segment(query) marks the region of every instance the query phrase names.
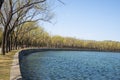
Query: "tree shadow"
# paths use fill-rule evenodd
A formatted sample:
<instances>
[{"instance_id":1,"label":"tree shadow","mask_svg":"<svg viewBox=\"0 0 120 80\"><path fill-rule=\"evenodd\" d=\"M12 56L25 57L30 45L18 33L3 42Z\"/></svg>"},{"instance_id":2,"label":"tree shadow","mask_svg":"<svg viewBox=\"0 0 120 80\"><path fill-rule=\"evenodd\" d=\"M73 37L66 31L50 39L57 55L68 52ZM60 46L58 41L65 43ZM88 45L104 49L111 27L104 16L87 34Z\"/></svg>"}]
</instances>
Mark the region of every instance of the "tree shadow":
<instances>
[{"instance_id":1,"label":"tree shadow","mask_svg":"<svg viewBox=\"0 0 120 80\"><path fill-rule=\"evenodd\" d=\"M20 79L15 79L18 80L22 80L22 78L18 78Z\"/></svg>"}]
</instances>

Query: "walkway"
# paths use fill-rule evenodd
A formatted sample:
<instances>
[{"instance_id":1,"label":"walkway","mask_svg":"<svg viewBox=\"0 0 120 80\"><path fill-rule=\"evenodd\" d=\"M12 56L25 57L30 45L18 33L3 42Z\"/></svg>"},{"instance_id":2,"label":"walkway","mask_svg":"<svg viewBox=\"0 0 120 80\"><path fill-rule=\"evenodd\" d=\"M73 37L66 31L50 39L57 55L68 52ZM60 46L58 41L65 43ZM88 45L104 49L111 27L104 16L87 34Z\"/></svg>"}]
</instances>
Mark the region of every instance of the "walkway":
<instances>
[{"instance_id":1,"label":"walkway","mask_svg":"<svg viewBox=\"0 0 120 80\"><path fill-rule=\"evenodd\" d=\"M14 57L11 69L10 74L10 80L22 80L19 66L19 61L18 54L20 53L16 53L14 56Z\"/></svg>"}]
</instances>

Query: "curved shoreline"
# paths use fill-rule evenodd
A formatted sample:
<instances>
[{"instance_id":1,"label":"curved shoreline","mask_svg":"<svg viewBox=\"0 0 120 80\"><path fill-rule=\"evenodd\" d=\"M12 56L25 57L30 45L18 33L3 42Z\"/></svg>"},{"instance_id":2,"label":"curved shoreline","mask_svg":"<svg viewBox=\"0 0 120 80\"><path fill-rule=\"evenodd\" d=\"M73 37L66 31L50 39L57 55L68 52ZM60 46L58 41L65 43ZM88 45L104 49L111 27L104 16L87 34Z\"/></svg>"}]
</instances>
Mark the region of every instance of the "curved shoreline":
<instances>
[{"instance_id":1,"label":"curved shoreline","mask_svg":"<svg viewBox=\"0 0 120 80\"><path fill-rule=\"evenodd\" d=\"M23 58L23 56L26 56L32 53L44 51L91 51L104 52L110 52L108 51L103 51L95 50L85 49L81 49L67 48L34 48L32 49L25 49L21 50L14 55L12 66L10 72L10 80L22 80L22 75L20 71L20 63Z\"/></svg>"},{"instance_id":2,"label":"curved shoreline","mask_svg":"<svg viewBox=\"0 0 120 80\"><path fill-rule=\"evenodd\" d=\"M32 53L35 53L35 52L41 52L41 51L95 51L95 52L115 52L115 53L120 53L120 51L105 51L105 50L96 50L96 49L79 49L79 48L32 48L32 49L24 49L24 50L22 50L19 52L20 53L19 55L19 58L21 58L20 56L22 55L22 56L28 55ZM21 53L22 53L22 54ZM24 54L25 53L25 54ZM21 54L21 55L20 54Z\"/></svg>"}]
</instances>

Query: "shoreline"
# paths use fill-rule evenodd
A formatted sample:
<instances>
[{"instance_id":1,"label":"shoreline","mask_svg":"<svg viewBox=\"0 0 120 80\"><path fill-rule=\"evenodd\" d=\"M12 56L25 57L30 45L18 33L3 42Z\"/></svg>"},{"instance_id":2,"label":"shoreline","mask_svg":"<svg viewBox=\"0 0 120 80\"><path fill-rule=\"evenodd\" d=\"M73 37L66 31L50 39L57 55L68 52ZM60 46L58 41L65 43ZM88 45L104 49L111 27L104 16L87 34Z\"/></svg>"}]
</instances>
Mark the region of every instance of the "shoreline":
<instances>
[{"instance_id":1,"label":"shoreline","mask_svg":"<svg viewBox=\"0 0 120 80\"><path fill-rule=\"evenodd\" d=\"M23 56L26 56L32 53L44 51L90 51L103 52L114 52L112 51L104 51L94 50L86 49L82 49L68 48L32 48L28 49L23 49L17 52L14 56L12 65L10 71L10 80L22 80L22 76L21 72L20 68L21 70L20 66L21 64L20 65L22 58L23 60ZM119 53L120 53L120 52L116 52Z\"/></svg>"},{"instance_id":2,"label":"shoreline","mask_svg":"<svg viewBox=\"0 0 120 80\"><path fill-rule=\"evenodd\" d=\"M47 48L47 47L43 47L43 48L28 48L28 49L23 49L23 50L20 50L26 52L26 55L30 53L39 52L39 51L93 51L93 52L114 52L114 53L120 53L120 51L111 51L112 50L80 49L80 48ZM27 51L27 52L26 52Z\"/></svg>"}]
</instances>

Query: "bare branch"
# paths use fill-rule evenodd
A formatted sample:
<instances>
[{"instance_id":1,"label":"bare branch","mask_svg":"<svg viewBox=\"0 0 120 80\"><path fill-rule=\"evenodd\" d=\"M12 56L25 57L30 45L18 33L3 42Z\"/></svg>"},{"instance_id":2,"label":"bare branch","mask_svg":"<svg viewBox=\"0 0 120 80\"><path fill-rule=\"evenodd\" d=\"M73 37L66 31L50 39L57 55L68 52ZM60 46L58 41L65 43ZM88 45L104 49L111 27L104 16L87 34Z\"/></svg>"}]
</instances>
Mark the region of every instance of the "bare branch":
<instances>
[{"instance_id":1,"label":"bare branch","mask_svg":"<svg viewBox=\"0 0 120 80\"><path fill-rule=\"evenodd\" d=\"M64 5L66 4L62 1L60 0L59 0L58 1Z\"/></svg>"},{"instance_id":2,"label":"bare branch","mask_svg":"<svg viewBox=\"0 0 120 80\"><path fill-rule=\"evenodd\" d=\"M47 0L41 0L43 1L38 1L31 3L27 3L18 9L16 10L15 11L13 14L17 13L19 11L24 8L28 7L32 5L35 5L36 4L45 2Z\"/></svg>"}]
</instances>

